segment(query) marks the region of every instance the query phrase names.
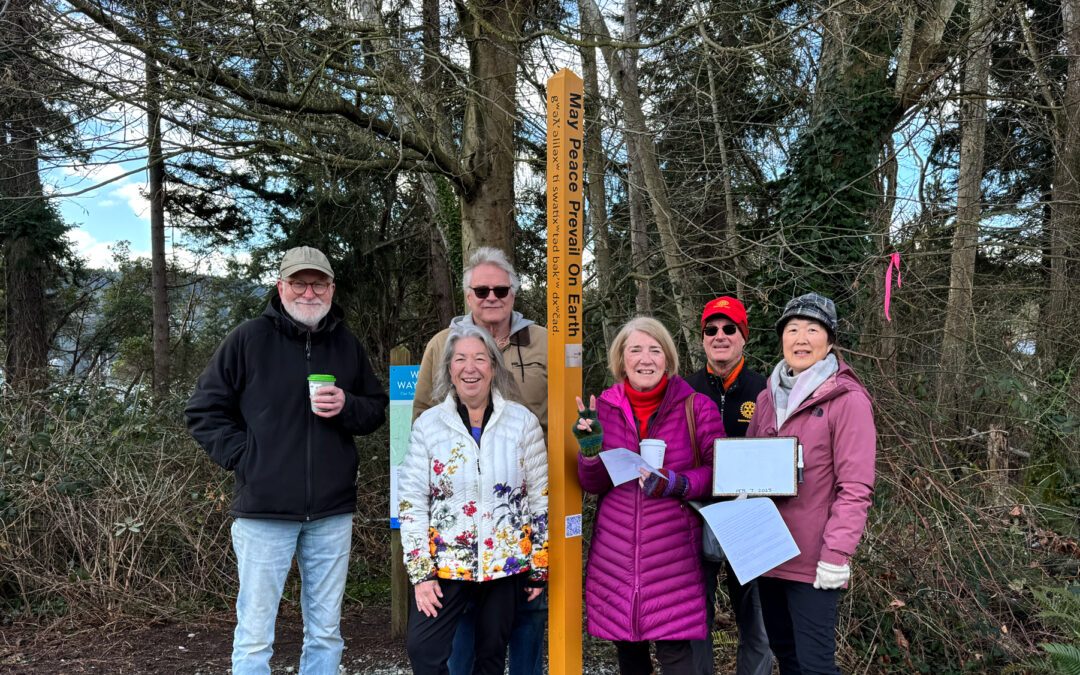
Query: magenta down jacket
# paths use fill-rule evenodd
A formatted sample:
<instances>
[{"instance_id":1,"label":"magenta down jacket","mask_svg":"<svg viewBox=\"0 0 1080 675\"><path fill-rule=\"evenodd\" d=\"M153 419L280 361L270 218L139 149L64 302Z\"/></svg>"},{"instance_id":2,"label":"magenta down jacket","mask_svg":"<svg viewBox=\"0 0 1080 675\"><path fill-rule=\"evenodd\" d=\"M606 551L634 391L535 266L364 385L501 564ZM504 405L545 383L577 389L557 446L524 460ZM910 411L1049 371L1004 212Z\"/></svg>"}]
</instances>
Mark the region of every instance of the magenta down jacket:
<instances>
[{"instance_id":1,"label":"magenta down jacket","mask_svg":"<svg viewBox=\"0 0 1080 675\"><path fill-rule=\"evenodd\" d=\"M747 437L796 436L804 449L804 482L799 487L797 497L773 498L800 551L799 555L763 575L813 584L819 559L839 566L848 563L864 530L873 491L876 448L876 432L869 394L850 367L842 362L838 371L828 379L786 419L784 425L777 431L771 379L767 388L758 395L755 414L747 432Z\"/></svg>"},{"instance_id":2,"label":"magenta down jacket","mask_svg":"<svg viewBox=\"0 0 1080 675\"><path fill-rule=\"evenodd\" d=\"M600 459L579 457L578 474L583 490L600 495L597 518L589 550L585 586L588 632L601 639L629 641L700 639L706 638L704 584L700 563L702 521L692 508L679 498L644 498L636 480L614 487ZM703 466L694 469L694 455L686 420L685 399L695 391L682 379L674 375L669 380L664 398L649 424L647 437L666 440L664 468L687 475L689 482L688 500L711 494L713 440L724 435L723 425L715 404L706 396L698 395L693 402ZM625 447L637 451L639 442L638 427L621 382L605 391L597 400L597 412L604 431L603 450Z\"/></svg>"}]
</instances>

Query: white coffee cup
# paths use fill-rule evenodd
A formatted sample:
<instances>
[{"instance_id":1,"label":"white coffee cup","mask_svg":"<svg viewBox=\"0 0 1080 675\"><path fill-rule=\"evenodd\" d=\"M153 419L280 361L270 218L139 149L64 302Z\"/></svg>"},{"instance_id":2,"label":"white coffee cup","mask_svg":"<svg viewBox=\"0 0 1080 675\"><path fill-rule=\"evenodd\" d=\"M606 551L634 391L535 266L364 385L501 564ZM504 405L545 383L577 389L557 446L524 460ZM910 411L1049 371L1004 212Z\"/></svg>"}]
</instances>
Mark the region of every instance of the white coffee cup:
<instances>
[{"instance_id":1,"label":"white coffee cup","mask_svg":"<svg viewBox=\"0 0 1080 675\"><path fill-rule=\"evenodd\" d=\"M308 380L309 396L311 403L312 412L322 412L323 409L316 407L314 399L318 390L323 387L336 385L336 377L329 375L316 374L309 376Z\"/></svg>"},{"instance_id":2,"label":"white coffee cup","mask_svg":"<svg viewBox=\"0 0 1080 675\"><path fill-rule=\"evenodd\" d=\"M660 439L644 439L640 441L640 456L651 466L657 469L662 468L665 456L666 446L666 442Z\"/></svg>"}]
</instances>

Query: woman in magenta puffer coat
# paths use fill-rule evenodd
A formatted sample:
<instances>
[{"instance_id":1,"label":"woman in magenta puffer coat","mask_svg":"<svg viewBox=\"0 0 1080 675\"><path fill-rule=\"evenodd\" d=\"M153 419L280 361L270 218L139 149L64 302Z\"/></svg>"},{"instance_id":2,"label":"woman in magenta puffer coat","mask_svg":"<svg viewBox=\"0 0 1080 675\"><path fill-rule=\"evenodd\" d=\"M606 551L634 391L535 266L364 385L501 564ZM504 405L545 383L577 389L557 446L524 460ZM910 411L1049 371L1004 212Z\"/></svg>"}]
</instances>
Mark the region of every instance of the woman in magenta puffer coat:
<instances>
[{"instance_id":1,"label":"woman in magenta puffer coat","mask_svg":"<svg viewBox=\"0 0 1080 675\"><path fill-rule=\"evenodd\" d=\"M616 642L620 674L629 675L652 673L648 642L655 641L657 657L666 675L694 673L690 641L706 637L704 585L700 562L702 520L685 501L711 494L713 441L725 434L717 408L707 396L695 396L692 405L700 457L696 461L687 421L686 401L695 391L677 375L677 353L669 332L655 319L639 317L623 326L609 351L609 367L618 383L591 401L588 415L580 398L578 403L583 415L575 429L581 448L577 475L584 490L600 496L597 517L590 546L585 583L588 633ZM640 439L659 438L667 443L661 477L643 472L643 478L614 487L598 455L599 451L621 447L638 452Z\"/></svg>"},{"instance_id":2,"label":"woman in magenta puffer coat","mask_svg":"<svg viewBox=\"0 0 1080 675\"><path fill-rule=\"evenodd\" d=\"M840 360L834 350L838 328L834 303L812 292L789 301L776 327L782 342L784 359L774 369L766 389L760 393L747 437L797 437L803 447L804 471L797 497L773 498L800 551L800 555L765 573L758 583L762 611L770 646L779 663L781 675L816 673L840 675L835 662L835 627L840 589L846 587L850 574L849 561L864 530L873 491L876 437L871 401L868 392L848 365Z\"/></svg>"}]
</instances>

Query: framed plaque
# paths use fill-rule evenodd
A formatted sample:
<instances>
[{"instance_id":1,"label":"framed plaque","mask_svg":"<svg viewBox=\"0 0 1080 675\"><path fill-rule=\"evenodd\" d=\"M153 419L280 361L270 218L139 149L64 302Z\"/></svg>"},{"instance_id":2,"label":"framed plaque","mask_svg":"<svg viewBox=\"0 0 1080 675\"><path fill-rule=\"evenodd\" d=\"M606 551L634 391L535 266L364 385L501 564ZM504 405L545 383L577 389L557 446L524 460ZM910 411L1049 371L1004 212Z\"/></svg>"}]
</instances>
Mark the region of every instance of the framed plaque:
<instances>
[{"instance_id":1,"label":"framed plaque","mask_svg":"<svg viewBox=\"0 0 1080 675\"><path fill-rule=\"evenodd\" d=\"M715 440L713 467L713 497L733 497L743 493L749 496L796 496L801 466L800 447L796 437L769 437L765 438L724 438Z\"/></svg>"}]
</instances>

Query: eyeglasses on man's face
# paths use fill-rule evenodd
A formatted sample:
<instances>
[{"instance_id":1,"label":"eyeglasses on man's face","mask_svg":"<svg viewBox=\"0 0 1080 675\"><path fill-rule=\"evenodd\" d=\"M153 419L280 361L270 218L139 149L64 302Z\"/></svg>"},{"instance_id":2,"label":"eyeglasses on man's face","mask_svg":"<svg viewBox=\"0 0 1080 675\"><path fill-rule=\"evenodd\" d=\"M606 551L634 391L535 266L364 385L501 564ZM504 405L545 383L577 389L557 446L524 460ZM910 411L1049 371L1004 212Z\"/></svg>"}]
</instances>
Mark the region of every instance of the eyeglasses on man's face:
<instances>
[{"instance_id":1,"label":"eyeglasses on man's face","mask_svg":"<svg viewBox=\"0 0 1080 675\"><path fill-rule=\"evenodd\" d=\"M304 295L308 287L310 286L315 295L323 295L327 291L331 284L326 282L320 281L310 283L297 280L289 280L285 282L296 295Z\"/></svg>"},{"instance_id":2,"label":"eyeglasses on man's face","mask_svg":"<svg viewBox=\"0 0 1080 675\"><path fill-rule=\"evenodd\" d=\"M730 336L734 335L738 329L736 325L730 323L720 326L714 324L706 326L703 330L703 334L708 337L716 336L718 332L722 330L725 335Z\"/></svg>"},{"instance_id":3,"label":"eyeglasses on man's face","mask_svg":"<svg viewBox=\"0 0 1080 675\"><path fill-rule=\"evenodd\" d=\"M510 286L496 286L492 287L484 286L479 286L477 287L470 287L470 288L476 297L482 300L487 298L490 292L494 292L495 298L502 299L507 297L510 291Z\"/></svg>"}]
</instances>

